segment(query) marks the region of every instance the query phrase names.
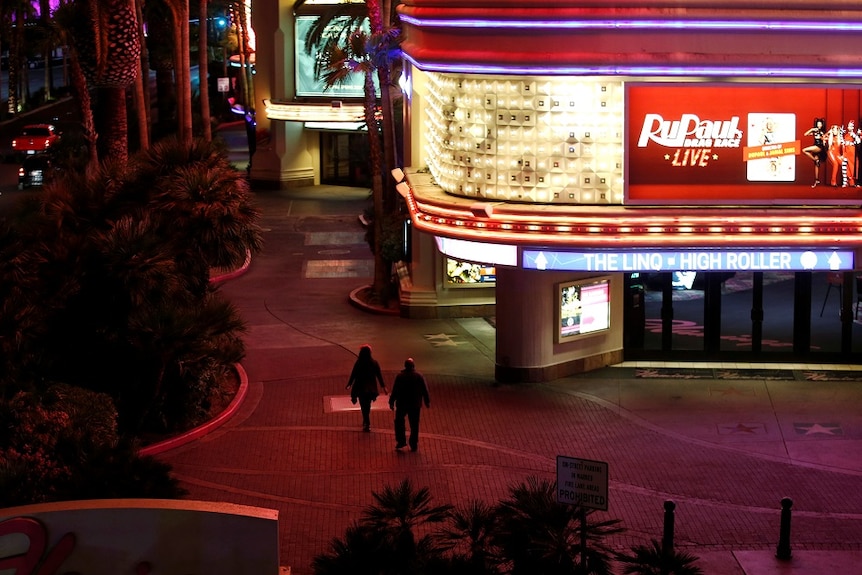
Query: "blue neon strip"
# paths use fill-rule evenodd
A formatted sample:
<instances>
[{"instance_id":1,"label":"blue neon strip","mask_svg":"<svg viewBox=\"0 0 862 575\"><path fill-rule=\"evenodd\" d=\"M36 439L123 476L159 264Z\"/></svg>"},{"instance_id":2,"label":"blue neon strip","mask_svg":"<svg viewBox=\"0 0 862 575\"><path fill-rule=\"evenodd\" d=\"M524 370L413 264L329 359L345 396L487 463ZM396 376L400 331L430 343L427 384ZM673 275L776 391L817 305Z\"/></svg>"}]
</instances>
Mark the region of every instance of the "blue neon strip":
<instances>
[{"instance_id":1,"label":"blue neon strip","mask_svg":"<svg viewBox=\"0 0 862 575\"><path fill-rule=\"evenodd\" d=\"M440 19L418 18L407 15L400 15L402 21L418 27L487 28L570 29L629 30L680 30L684 29L709 30L761 31L772 30L828 32L843 31L862 31L862 22L806 21L696 20L505 20L475 19Z\"/></svg>"},{"instance_id":2,"label":"blue neon strip","mask_svg":"<svg viewBox=\"0 0 862 575\"><path fill-rule=\"evenodd\" d=\"M724 77L758 77L787 78L807 77L824 79L824 77L849 79L862 78L862 68L833 69L827 68L775 68L695 66L688 67L652 66L566 66L562 65L557 67L541 66L491 65L487 64L480 65L472 64L421 62L405 53L404 57L415 66L423 71L509 75L519 74L534 75L563 75L582 76L586 75L607 76L659 76L680 77L701 76Z\"/></svg>"},{"instance_id":3,"label":"blue neon strip","mask_svg":"<svg viewBox=\"0 0 862 575\"><path fill-rule=\"evenodd\" d=\"M645 250L618 251L612 252L599 250L588 252L523 249L521 266L525 269L573 271L609 272L730 271L838 271L854 269L854 252L846 250L786 250L776 249L768 250L754 248L745 250L697 250L675 251Z\"/></svg>"}]
</instances>

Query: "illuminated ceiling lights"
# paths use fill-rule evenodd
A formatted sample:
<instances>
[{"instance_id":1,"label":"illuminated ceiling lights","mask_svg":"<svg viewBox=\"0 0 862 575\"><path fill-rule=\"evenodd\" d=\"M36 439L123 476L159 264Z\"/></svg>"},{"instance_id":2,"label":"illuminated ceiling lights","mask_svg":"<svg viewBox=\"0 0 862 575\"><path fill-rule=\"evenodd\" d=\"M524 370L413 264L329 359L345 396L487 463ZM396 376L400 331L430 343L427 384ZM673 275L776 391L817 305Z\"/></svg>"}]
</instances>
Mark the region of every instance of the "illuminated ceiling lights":
<instances>
[{"instance_id":1,"label":"illuminated ceiling lights","mask_svg":"<svg viewBox=\"0 0 862 575\"><path fill-rule=\"evenodd\" d=\"M264 100L266 117L271 120L276 120L310 122L364 122L364 109L362 104L347 104L340 101L334 101L329 103L319 104L287 102L282 102L271 100Z\"/></svg>"}]
</instances>

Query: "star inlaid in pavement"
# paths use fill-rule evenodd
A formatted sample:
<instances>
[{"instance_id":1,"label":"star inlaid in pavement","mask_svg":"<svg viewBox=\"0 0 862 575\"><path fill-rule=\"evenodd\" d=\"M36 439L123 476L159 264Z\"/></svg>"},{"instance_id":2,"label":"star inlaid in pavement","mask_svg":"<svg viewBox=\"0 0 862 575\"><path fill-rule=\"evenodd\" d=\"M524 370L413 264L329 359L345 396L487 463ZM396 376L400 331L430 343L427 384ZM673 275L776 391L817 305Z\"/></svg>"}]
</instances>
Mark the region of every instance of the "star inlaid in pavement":
<instances>
[{"instance_id":1,"label":"star inlaid in pavement","mask_svg":"<svg viewBox=\"0 0 862 575\"><path fill-rule=\"evenodd\" d=\"M427 334L423 337L434 347L444 347L449 346L454 347L461 344L465 344L468 342L462 342L454 341L454 338L459 336L452 334L448 334L441 333L437 334Z\"/></svg>"},{"instance_id":2,"label":"star inlaid in pavement","mask_svg":"<svg viewBox=\"0 0 862 575\"><path fill-rule=\"evenodd\" d=\"M840 426L830 423L823 424L817 423L795 423L794 428L798 434L806 435L814 435L818 434L834 436L843 434Z\"/></svg>"}]
</instances>

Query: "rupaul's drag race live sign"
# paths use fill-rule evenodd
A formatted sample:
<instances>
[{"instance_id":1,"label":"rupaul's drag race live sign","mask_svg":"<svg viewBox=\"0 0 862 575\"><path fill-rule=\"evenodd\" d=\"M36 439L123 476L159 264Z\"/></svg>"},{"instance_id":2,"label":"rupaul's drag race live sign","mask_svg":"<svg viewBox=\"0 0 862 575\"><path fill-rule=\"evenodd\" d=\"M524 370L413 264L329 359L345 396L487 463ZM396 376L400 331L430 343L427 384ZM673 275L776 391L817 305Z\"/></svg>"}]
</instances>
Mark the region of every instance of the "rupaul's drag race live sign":
<instances>
[{"instance_id":1,"label":"rupaul's drag race live sign","mask_svg":"<svg viewBox=\"0 0 862 575\"><path fill-rule=\"evenodd\" d=\"M733 205L826 205L859 204L862 189L857 186L860 168L857 153L861 141L859 124L862 107L859 88L832 85L726 84L627 84L626 143L626 204Z\"/></svg>"}]
</instances>

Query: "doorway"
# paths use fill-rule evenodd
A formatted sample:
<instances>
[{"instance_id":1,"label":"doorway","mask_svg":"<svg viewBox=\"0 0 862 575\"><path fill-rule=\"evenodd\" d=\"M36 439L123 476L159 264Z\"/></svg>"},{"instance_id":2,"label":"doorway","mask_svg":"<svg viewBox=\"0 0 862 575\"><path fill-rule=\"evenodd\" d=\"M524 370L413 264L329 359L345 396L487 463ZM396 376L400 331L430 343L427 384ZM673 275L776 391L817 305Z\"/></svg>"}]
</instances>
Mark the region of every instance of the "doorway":
<instances>
[{"instance_id":1,"label":"doorway","mask_svg":"<svg viewBox=\"0 0 862 575\"><path fill-rule=\"evenodd\" d=\"M366 132L320 132L321 163L321 184L357 187L370 187L371 183L368 138Z\"/></svg>"}]
</instances>

